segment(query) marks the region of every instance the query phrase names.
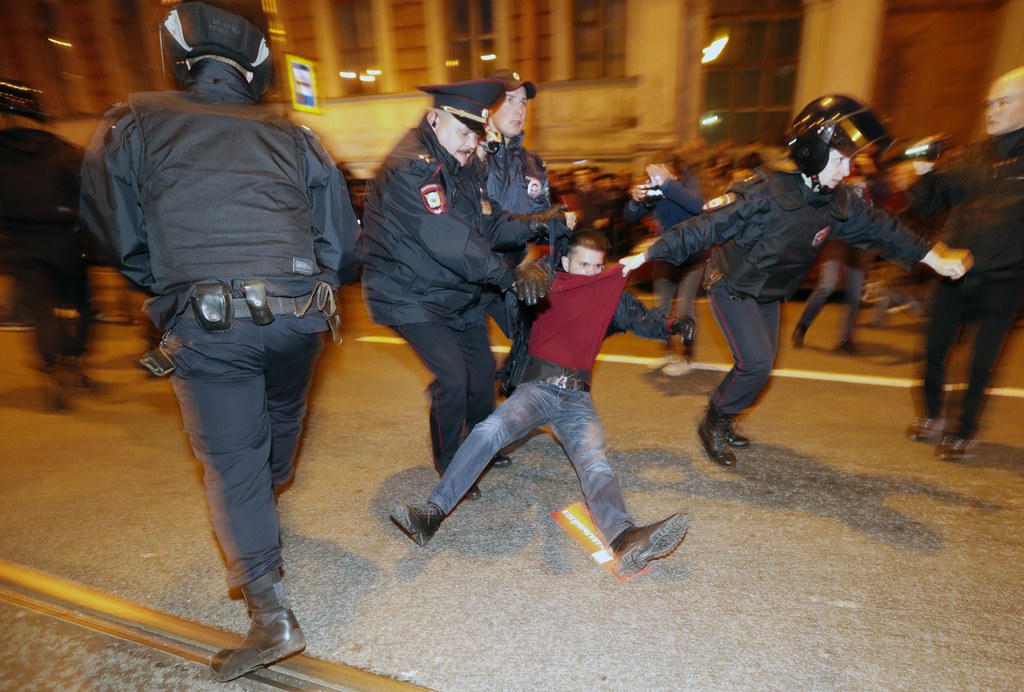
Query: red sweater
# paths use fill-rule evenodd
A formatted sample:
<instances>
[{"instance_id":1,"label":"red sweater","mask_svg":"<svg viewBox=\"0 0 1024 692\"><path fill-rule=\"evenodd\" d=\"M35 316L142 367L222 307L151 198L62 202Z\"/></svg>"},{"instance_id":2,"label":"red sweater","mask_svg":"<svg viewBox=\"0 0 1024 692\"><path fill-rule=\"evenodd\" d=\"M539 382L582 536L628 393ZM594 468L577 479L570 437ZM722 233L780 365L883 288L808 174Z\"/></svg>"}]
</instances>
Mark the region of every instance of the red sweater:
<instances>
[{"instance_id":1,"label":"red sweater","mask_svg":"<svg viewBox=\"0 0 1024 692\"><path fill-rule=\"evenodd\" d=\"M616 265L595 276L575 275L564 272L557 273L546 301L541 304L532 328L528 353L532 356L578 370L591 370L605 338L627 280L622 274L621 268Z\"/></svg>"}]
</instances>

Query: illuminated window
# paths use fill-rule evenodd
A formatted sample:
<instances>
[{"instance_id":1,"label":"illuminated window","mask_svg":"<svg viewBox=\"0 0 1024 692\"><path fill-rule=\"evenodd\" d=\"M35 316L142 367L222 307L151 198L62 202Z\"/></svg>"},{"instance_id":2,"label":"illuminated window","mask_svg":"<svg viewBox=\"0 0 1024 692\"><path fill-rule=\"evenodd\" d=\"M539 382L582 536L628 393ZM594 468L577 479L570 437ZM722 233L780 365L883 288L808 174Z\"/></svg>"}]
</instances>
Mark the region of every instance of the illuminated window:
<instances>
[{"instance_id":1,"label":"illuminated window","mask_svg":"<svg viewBox=\"0 0 1024 692\"><path fill-rule=\"evenodd\" d=\"M592 79L625 77L626 0L573 0L574 25L573 29L574 77L578 79Z\"/></svg>"},{"instance_id":2,"label":"illuminated window","mask_svg":"<svg viewBox=\"0 0 1024 692\"><path fill-rule=\"evenodd\" d=\"M757 142L769 145L779 145L789 123L793 105L801 34L802 0L713 0L709 39L728 36L729 40L719 57L704 65L705 87L705 115L716 114L720 120L703 128L702 133L711 144L726 141L739 145Z\"/></svg>"},{"instance_id":3,"label":"illuminated window","mask_svg":"<svg viewBox=\"0 0 1024 692\"><path fill-rule=\"evenodd\" d=\"M335 35L339 53L338 65L342 74L342 83L343 95L376 94L380 89L379 71L372 0L333 0L333 11Z\"/></svg>"},{"instance_id":4,"label":"illuminated window","mask_svg":"<svg viewBox=\"0 0 1024 692\"><path fill-rule=\"evenodd\" d=\"M456 81L485 77L509 56L496 56L496 50L493 5L492 0L448 0L448 37L445 64L449 81Z\"/></svg>"}]
</instances>

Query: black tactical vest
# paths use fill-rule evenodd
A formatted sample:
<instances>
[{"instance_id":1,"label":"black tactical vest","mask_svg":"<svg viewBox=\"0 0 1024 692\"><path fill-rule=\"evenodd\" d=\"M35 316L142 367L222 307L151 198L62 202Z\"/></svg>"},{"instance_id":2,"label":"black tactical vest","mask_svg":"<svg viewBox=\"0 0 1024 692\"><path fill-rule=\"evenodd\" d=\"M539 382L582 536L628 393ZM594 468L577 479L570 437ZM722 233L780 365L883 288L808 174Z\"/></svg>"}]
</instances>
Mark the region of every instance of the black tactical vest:
<instances>
[{"instance_id":1,"label":"black tactical vest","mask_svg":"<svg viewBox=\"0 0 1024 692\"><path fill-rule=\"evenodd\" d=\"M287 120L259 106L242 104L203 104L173 92L133 93L129 104L144 141L139 184L154 278L153 292L161 294L202 281L281 278L317 274L300 134Z\"/></svg>"}]
</instances>

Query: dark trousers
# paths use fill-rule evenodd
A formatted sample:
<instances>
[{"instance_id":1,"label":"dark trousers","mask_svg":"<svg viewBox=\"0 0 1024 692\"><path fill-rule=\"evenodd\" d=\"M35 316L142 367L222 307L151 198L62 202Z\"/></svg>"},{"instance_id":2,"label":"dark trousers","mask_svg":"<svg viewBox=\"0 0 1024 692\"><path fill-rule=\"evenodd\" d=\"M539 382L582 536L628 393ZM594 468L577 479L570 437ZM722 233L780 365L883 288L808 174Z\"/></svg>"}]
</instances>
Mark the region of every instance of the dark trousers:
<instances>
[{"instance_id":1,"label":"dark trousers","mask_svg":"<svg viewBox=\"0 0 1024 692\"><path fill-rule=\"evenodd\" d=\"M194 454L203 463L206 495L213 526L227 561L229 587L240 587L282 565L279 529L276 512L274 488L290 480L307 406L307 395L326 324L321 316L311 314L302 319L279 315L271 325L255 326L250 319L236 319L230 332L205 333L194 319L180 319L170 332L167 345L177 366L172 379Z\"/></svg>"},{"instance_id":2,"label":"dark trousers","mask_svg":"<svg viewBox=\"0 0 1024 692\"><path fill-rule=\"evenodd\" d=\"M16 293L23 302L24 314L35 326L36 347L45 367L49 371L64 356L77 357L85 353L92 322L90 293L87 270L84 260L67 264L57 264L34 257L19 258L15 267ZM65 307L70 308L78 312L73 320L62 319L55 310Z\"/></svg>"},{"instance_id":3,"label":"dark trousers","mask_svg":"<svg viewBox=\"0 0 1024 692\"><path fill-rule=\"evenodd\" d=\"M732 354L734 365L710 396L710 403L721 412L732 415L738 414L751 406L766 384L770 376L777 350L780 319L780 301L759 303L752 298L736 299L731 297L723 282L715 286L707 295L712 314L721 329Z\"/></svg>"},{"instance_id":4,"label":"dark trousers","mask_svg":"<svg viewBox=\"0 0 1024 692\"><path fill-rule=\"evenodd\" d=\"M991 381L993 370L1009 331L1013 325L1021 305L1024 280L1016 279L972 285L946 282L940 283L935 292L926 345L926 365L923 389L927 416L933 418L942 417L947 356L964 326L974 325L969 381L960 403L959 422L955 434L970 438L976 431L986 389Z\"/></svg>"},{"instance_id":5,"label":"dark trousers","mask_svg":"<svg viewBox=\"0 0 1024 692\"><path fill-rule=\"evenodd\" d=\"M435 467L440 475L444 473L469 430L488 416L494 409L495 360L490 348L488 332L485 324L469 327L464 332L438 324L409 324L394 328L412 347L435 378L427 388L430 405L430 429Z\"/></svg>"}]
</instances>

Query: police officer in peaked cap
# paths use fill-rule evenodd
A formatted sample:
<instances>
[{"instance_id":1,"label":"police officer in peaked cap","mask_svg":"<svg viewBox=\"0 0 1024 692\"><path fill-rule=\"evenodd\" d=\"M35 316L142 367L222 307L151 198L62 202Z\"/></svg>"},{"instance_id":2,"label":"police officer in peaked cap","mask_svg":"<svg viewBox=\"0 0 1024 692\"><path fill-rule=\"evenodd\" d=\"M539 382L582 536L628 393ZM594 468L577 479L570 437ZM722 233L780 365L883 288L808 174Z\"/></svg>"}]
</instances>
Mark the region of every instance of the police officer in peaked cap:
<instances>
[{"instance_id":1,"label":"police officer in peaked cap","mask_svg":"<svg viewBox=\"0 0 1024 692\"><path fill-rule=\"evenodd\" d=\"M391 328L409 343L435 378L427 388L433 458L438 474L443 474L467 432L494 410L495 359L491 351L481 294L488 285L507 292L516 281L514 271L496 251L514 248L546 235L549 223L557 223L550 213L527 216L509 214L489 202L480 177L476 152L492 105L506 93L501 80L483 79L419 87L433 99L422 120L401 139L366 186L362 239L363 293L372 320ZM469 497L479 497L478 488Z\"/></svg>"},{"instance_id":2,"label":"police officer in peaked cap","mask_svg":"<svg viewBox=\"0 0 1024 692\"><path fill-rule=\"evenodd\" d=\"M283 591L280 533L275 507L276 494L292 477L312 374L325 332L338 326L334 292L341 282L354 279L356 221L342 177L315 134L256 104L269 84L272 61L265 36L249 22L211 4L194 2L172 7L161 26L161 43L184 92L133 93L126 104L114 108L100 127L83 165L82 217L96 243L130 280L151 294L143 310L165 334L161 346L146 358L158 373L177 367L171 377L194 452L205 468L206 495L215 532L227 562L228 586L242 590L253 623L241 646L216 653L211 663L216 679L227 681L301 651L306 641ZM188 577L181 575L181 590L190 589Z\"/></svg>"}]
</instances>

